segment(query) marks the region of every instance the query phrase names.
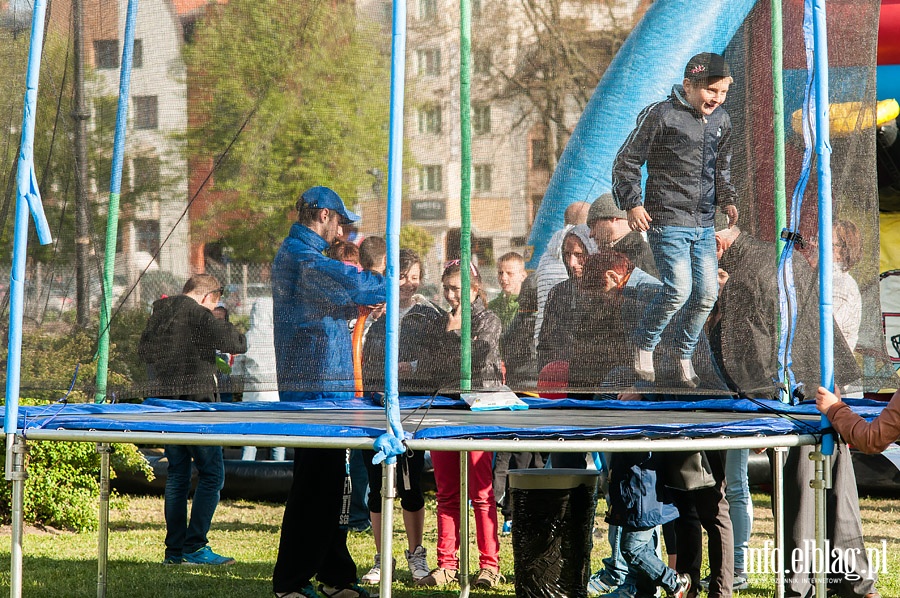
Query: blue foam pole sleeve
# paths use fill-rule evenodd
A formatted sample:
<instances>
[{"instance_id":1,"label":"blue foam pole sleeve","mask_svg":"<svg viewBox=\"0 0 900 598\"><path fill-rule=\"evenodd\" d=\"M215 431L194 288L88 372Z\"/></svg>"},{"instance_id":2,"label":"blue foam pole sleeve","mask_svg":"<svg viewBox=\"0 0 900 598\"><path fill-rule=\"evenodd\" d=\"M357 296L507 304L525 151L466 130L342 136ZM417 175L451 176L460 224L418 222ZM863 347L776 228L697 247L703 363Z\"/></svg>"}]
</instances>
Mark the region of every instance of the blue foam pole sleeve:
<instances>
[{"instance_id":1,"label":"blue foam pole sleeve","mask_svg":"<svg viewBox=\"0 0 900 598\"><path fill-rule=\"evenodd\" d=\"M592 201L601 194L611 189L611 167L617 152L635 125L638 114L646 105L666 98L673 84L683 81L683 68L694 54L706 51L722 53L755 4L757 0L715 0L711 2L697 2L690 0L654 2L627 39L603 75L573 132L553 174L533 225L529 241L535 250L528 263L529 268L536 267L552 233L562 227L564 209L574 201Z\"/></svg>"},{"instance_id":2,"label":"blue foam pole sleeve","mask_svg":"<svg viewBox=\"0 0 900 598\"><path fill-rule=\"evenodd\" d=\"M389 427L395 437L402 440L403 434L399 409L399 383L398 379L399 355L399 242L401 219L403 168L403 131L407 5L405 0L393 0L389 134L387 220L387 270L386 352L385 359L385 409ZM395 456L389 456L389 462L395 462Z\"/></svg>"},{"instance_id":3,"label":"blue foam pole sleeve","mask_svg":"<svg viewBox=\"0 0 900 598\"><path fill-rule=\"evenodd\" d=\"M29 210L34 217L39 240L43 245L52 241L38 192L33 163L33 143L45 18L47 5L45 0L33 0L32 25L24 102L22 130L17 168L17 195L10 281L10 307L4 430L6 434L14 434L17 428L21 366L22 327L23 323L25 273L29 219Z\"/></svg>"}]
</instances>

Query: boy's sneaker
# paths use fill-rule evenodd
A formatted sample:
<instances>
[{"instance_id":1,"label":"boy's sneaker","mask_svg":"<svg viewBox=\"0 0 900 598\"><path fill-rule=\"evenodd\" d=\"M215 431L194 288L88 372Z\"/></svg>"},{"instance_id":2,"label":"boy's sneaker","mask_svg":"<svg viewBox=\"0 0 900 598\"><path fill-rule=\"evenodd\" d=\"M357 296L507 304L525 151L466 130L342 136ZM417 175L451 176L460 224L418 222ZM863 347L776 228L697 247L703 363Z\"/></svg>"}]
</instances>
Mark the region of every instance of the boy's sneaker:
<instances>
[{"instance_id":1,"label":"boy's sneaker","mask_svg":"<svg viewBox=\"0 0 900 598\"><path fill-rule=\"evenodd\" d=\"M589 596L598 596L614 592L618 586L610 577L606 569L604 568L591 575L588 583L587 590Z\"/></svg>"},{"instance_id":2,"label":"boy's sneaker","mask_svg":"<svg viewBox=\"0 0 900 598\"><path fill-rule=\"evenodd\" d=\"M183 562L187 564L210 565L230 565L236 562L234 558L224 556L214 553L208 545L194 552L188 553L183 555Z\"/></svg>"},{"instance_id":3,"label":"boy's sneaker","mask_svg":"<svg viewBox=\"0 0 900 598\"><path fill-rule=\"evenodd\" d=\"M414 583L419 586L445 586L454 583L458 583L458 570L438 567L429 572L431 573Z\"/></svg>"},{"instance_id":4,"label":"boy's sneaker","mask_svg":"<svg viewBox=\"0 0 900 598\"><path fill-rule=\"evenodd\" d=\"M322 598L311 584L308 584L298 592L276 592L275 594L276 598Z\"/></svg>"},{"instance_id":5,"label":"boy's sneaker","mask_svg":"<svg viewBox=\"0 0 900 598\"><path fill-rule=\"evenodd\" d=\"M179 555L171 555L165 557L162 563L165 565L178 565L184 563L184 558Z\"/></svg>"},{"instance_id":6,"label":"boy's sneaker","mask_svg":"<svg viewBox=\"0 0 900 598\"><path fill-rule=\"evenodd\" d=\"M413 552L405 549L405 555L412 578L413 582L417 582L429 575L430 571L427 562L427 551L422 545L418 545Z\"/></svg>"},{"instance_id":7,"label":"boy's sneaker","mask_svg":"<svg viewBox=\"0 0 900 598\"><path fill-rule=\"evenodd\" d=\"M676 579L676 585L675 589L668 593L668 598L685 598L687 597L691 587L691 576L687 573L678 573Z\"/></svg>"},{"instance_id":8,"label":"boy's sneaker","mask_svg":"<svg viewBox=\"0 0 900 598\"><path fill-rule=\"evenodd\" d=\"M503 535L507 535L511 534L511 528L512 520L507 519L503 522L501 530L501 534Z\"/></svg>"},{"instance_id":9,"label":"boy's sneaker","mask_svg":"<svg viewBox=\"0 0 900 598\"><path fill-rule=\"evenodd\" d=\"M642 350L638 349L635 354L635 372L638 378L644 381L651 382L655 382L655 374L653 358L653 351Z\"/></svg>"},{"instance_id":10,"label":"boy's sneaker","mask_svg":"<svg viewBox=\"0 0 900 598\"><path fill-rule=\"evenodd\" d=\"M471 583L472 588L485 589L492 589L504 580L498 569L497 571L487 568L481 568L475 575Z\"/></svg>"},{"instance_id":11,"label":"boy's sneaker","mask_svg":"<svg viewBox=\"0 0 900 598\"><path fill-rule=\"evenodd\" d=\"M319 592L328 598L368 598L370 596L366 590L357 584L354 583L342 588L328 586L323 584L319 585L318 590Z\"/></svg>"}]
</instances>

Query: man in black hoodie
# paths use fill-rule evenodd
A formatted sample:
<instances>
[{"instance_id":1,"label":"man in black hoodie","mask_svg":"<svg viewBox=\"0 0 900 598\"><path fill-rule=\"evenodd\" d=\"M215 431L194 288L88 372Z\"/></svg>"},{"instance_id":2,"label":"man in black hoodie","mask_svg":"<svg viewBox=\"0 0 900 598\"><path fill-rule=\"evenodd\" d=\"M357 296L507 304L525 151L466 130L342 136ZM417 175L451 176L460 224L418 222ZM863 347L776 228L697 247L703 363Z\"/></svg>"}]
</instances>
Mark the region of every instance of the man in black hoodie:
<instances>
[{"instance_id":1,"label":"man in black hoodie","mask_svg":"<svg viewBox=\"0 0 900 598\"><path fill-rule=\"evenodd\" d=\"M228 353L244 353L247 349L246 337L229 322L218 319L212 313L223 294L223 289L215 277L207 274L196 274L188 280L181 295L161 299L154 302L152 314L140 339L137 351L149 368L151 395L162 398L205 402L218 401L215 358L216 350ZM208 545L207 535L224 481L223 447L167 445L164 450L168 463L164 509L167 528L164 564L197 564L222 565L235 563L234 559L214 553ZM191 485L192 464L198 468L198 479L189 522L187 516L187 503Z\"/></svg>"}]
</instances>

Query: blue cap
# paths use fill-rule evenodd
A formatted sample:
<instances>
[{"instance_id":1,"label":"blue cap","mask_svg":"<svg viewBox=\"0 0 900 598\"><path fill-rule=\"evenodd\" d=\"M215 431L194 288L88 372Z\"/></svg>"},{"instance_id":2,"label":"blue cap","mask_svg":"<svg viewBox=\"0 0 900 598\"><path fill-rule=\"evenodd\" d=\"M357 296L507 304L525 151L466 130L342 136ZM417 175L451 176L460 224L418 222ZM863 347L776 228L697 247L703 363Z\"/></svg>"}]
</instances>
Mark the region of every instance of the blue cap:
<instances>
[{"instance_id":1,"label":"blue cap","mask_svg":"<svg viewBox=\"0 0 900 598\"><path fill-rule=\"evenodd\" d=\"M315 186L307 190L301 195L300 200L296 203L299 210L301 202L314 209L329 209L339 214L342 220L342 224L354 223L360 220L360 216L347 209L339 195L333 190L327 187L321 186Z\"/></svg>"}]
</instances>

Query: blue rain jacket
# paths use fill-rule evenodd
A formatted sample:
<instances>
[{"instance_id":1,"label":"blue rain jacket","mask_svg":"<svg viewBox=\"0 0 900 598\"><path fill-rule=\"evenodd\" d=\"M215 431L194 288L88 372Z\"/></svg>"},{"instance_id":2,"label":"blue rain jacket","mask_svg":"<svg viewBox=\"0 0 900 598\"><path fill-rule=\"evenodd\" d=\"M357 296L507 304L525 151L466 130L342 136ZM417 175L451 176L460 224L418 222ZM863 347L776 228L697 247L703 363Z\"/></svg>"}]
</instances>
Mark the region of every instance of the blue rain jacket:
<instances>
[{"instance_id":1,"label":"blue rain jacket","mask_svg":"<svg viewBox=\"0 0 900 598\"><path fill-rule=\"evenodd\" d=\"M306 226L295 222L275 257L272 272L274 311L274 337L280 398L283 402L329 398L352 398L354 390L350 324L358 315L358 306L385 302L386 289L385 280L380 274L359 271L354 267L327 257L322 253L330 246L323 238Z\"/></svg>"}]
</instances>

